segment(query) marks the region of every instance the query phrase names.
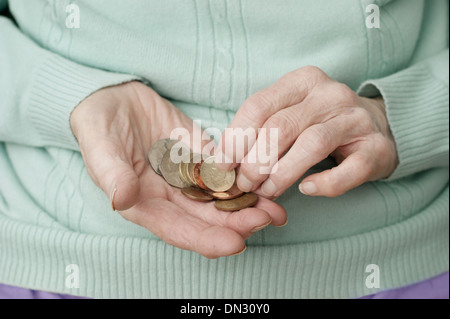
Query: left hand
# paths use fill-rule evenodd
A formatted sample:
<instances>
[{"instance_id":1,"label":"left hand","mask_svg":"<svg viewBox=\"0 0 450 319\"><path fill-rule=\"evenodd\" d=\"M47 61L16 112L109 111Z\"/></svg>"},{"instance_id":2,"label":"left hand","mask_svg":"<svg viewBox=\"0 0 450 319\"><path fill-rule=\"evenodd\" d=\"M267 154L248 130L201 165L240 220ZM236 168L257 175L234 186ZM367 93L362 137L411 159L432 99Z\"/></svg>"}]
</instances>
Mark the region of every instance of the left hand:
<instances>
[{"instance_id":1,"label":"left hand","mask_svg":"<svg viewBox=\"0 0 450 319\"><path fill-rule=\"evenodd\" d=\"M231 138L224 134L218 147L217 158L222 158L220 152L233 161L232 164L224 162L217 164L224 169L231 169L240 165L237 183L241 191L253 191L270 198L277 197L298 180L314 165L331 155L336 159L338 166L306 177L299 186L301 192L307 195L333 197L338 196L366 182L388 177L396 168L398 161L396 146L387 121L384 102L381 97L372 99L359 96L344 84L334 81L321 70L315 67L305 67L287 74L270 87L258 92L246 100L231 123L230 128L240 128L244 130L250 128L278 128L278 139L268 139L261 134L248 141L237 141L236 145ZM268 141L264 147L269 150L274 148L278 151L271 156L268 174L261 174L260 168L268 165L250 156L257 146L261 137ZM236 151L241 147L246 150L239 155Z\"/></svg>"},{"instance_id":2,"label":"left hand","mask_svg":"<svg viewBox=\"0 0 450 319\"><path fill-rule=\"evenodd\" d=\"M217 209L212 202L202 203L189 199L182 195L181 190L171 186L151 168L147 155L154 142L160 139L170 137L173 130L183 128L188 132L186 141L196 151L204 150L207 141L194 140L194 124L190 118L152 89L141 82L134 81L101 89L92 94L84 100L73 110L70 120L72 130L78 141L88 174L96 185L104 191L111 201L112 210L117 210L123 218L147 229L167 243L182 249L192 250L208 258L214 258L233 255L243 252L246 246L245 240L269 224L280 226L286 223L286 212L281 206L266 198L261 198L254 207L242 209L231 214Z\"/></svg>"}]
</instances>

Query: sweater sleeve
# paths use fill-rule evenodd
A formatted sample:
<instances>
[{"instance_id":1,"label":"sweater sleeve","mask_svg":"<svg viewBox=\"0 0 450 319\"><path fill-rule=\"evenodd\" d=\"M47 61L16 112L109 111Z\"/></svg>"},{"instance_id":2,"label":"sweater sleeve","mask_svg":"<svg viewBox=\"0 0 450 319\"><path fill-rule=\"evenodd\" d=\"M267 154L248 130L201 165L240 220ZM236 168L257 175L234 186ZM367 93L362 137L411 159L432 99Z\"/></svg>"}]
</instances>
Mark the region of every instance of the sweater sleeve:
<instances>
[{"instance_id":1,"label":"sweater sleeve","mask_svg":"<svg viewBox=\"0 0 450 319\"><path fill-rule=\"evenodd\" d=\"M360 95L369 97L380 95L384 98L389 125L395 140L399 157L399 165L393 173L387 180L393 180L435 167L449 167L449 53L448 49L423 61L419 62L404 70L381 79L370 80L362 84L358 91Z\"/></svg>"},{"instance_id":2,"label":"sweater sleeve","mask_svg":"<svg viewBox=\"0 0 450 319\"><path fill-rule=\"evenodd\" d=\"M449 39L449 3L445 0L435 0L433 1L425 1L422 14L420 35L415 43L409 66L383 78L369 80L361 85L357 93L363 96L370 97L381 95L384 99L386 106L386 111L390 127L395 140L399 157L399 166L386 181L397 179L436 167L449 167ZM405 38L411 34L404 34Z\"/></svg>"},{"instance_id":3,"label":"sweater sleeve","mask_svg":"<svg viewBox=\"0 0 450 319\"><path fill-rule=\"evenodd\" d=\"M71 149L80 150L72 133L69 122L71 112L79 103L94 92L102 88L138 79L136 76L109 72L81 65L42 48L21 32L15 24L8 18L0 16L0 141L17 143L34 146L53 146ZM6 0L0 0L0 8L6 8Z\"/></svg>"}]
</instances>

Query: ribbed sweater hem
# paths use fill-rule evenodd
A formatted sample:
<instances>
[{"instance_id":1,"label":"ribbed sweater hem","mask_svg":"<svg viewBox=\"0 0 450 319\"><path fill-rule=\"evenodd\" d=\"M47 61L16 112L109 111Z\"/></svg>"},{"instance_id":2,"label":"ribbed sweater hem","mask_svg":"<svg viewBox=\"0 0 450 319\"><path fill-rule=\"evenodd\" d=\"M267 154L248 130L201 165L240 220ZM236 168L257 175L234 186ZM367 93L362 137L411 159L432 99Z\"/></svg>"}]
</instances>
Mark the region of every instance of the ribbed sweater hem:
<instances>
[{"instance_id":1,"label":"ribbed sweater hem","mask_svg":"<svg viewBox=\"0 0 450 319\"><path fill-rule=\"evenodd\" d=\"M95 298L300 298L355 298L382 290L398 287L432 277L449 269L449 228L448 221L449 191L447 187L438 198L422 212L402 222L370 232L340 239L309 243L271 246L251 246L241 255L210 260L197 254L170 246L161 241L142 238L104 236L44 228L17 221L0 215L0 282L22 287ZM371 273L366 271L371 264L379 266L379 289L366 287L366 281ZM77 275L76 286L70 286L67 281ZM76 265L76 274L70 265Z\"/></svg>"}]
</instances>

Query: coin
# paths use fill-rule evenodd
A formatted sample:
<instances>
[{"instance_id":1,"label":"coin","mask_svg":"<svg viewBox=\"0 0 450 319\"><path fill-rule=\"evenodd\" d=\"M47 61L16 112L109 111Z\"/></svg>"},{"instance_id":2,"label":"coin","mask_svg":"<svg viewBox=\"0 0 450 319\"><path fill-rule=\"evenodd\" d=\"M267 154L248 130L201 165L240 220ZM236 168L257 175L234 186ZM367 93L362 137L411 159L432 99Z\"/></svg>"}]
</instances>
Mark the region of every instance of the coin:
<instances>
[{"instance_id":1,"label":"coin","mask_svg":"<svg viewBox=\"0 0 450 319\"><path fill-rule=\"evenodd\" d=\"M183 170L182 172L191 185L195 185L198 186L194 178L194 173L193 175L195 165L196 165L202 161L202 155L200 154L195 153L191 153L189 163L185 163L182 168Z\"/></svg>"},{"instance_id":2,"label":"coin","mask_svg":"<svg viewBox=\"0 0 450 319\"><path fill-rule=\"evenodd\" d=\"M235 181L235 171L233 170L229 171L221 170L214 164L215 156L210 156L204 160L200 170L200 175L203 182L208 188L214 191L220 192L226 191L232 187Z\"/></svg>"},{"instance_id":3,"label":"coin","mask_svg":"<svg viewBox=\"0 0 450 319\"><path fill-rule=\"evenodd\" d=\"M201 177L201 171L202 163L196 163L193 167L191 172L190 173L196 185L201 188L206 190L210 190L209 189L204 183Z\"/></svg>"},{"instance_id":4,"label":"coin","mask_svg":"<svg viewBox=\"0 0 450 319\"><path fill-rule=\"evenodd\" d=\"M224 192L219 192L211 191L207 192L212 195L215 199L226 200L230 200L238 197L244 194L237 186L235 183L230 189Z\"/></svg>"},{"instance_id":5,"label":"coin","mask_svg":"<svg viewBox=\"0 0 450 319\"><path fill-rule=\"evenodd\" d=\"M179 175L182 180L187 184L191 186L195 185L190 179L187 175L187 168L186 168L189 163L186 163L182 162L180 163L179 164Z\"/></svg>"},{"instance_id":6,"label":"coin","mask_svg":"<svg viewBox=\"0 0 450 319\"><path fill-rule=\"evenodd\" d=\"M153 169L157 174L161 175L161 170L160 172L159 166L161 162L165 152L175 145L175 144L180 141L176 140L166 139L163 139L156 141L153 145L149 153L148 154L148 158L151 165Z\"/></svg>"},{"instance_id":7,"label":"coin","mask_svg":"<svg viewBox=\"0 0 450 319\"><path fill-rule=\"evenodd\" d=\"M193 154L191 153L184 156L179 164L179 176L186 184L191 186L195 185L195 182L190 179L188 172L188 166L192 159Z\"/></svg>"},{"instance_id":8,"label":"coin","mask_svg":"<svg viewBox=\"0 0 450 319\"><path fill-rule=\"evenodd\" d=\"M234 199L228 200L216 200L215 203L215 207L220 210L225 211L237 211L245 208L254 206L257 203L258 199L258 195L257 195L253 193L245 193L245 194L241 196Z\"/></svg>"},{"instance_id":9,"label":"coin","mask_svg":"<svg viewBox=\"0 0 450 319\"><path fill-rule=\"evenodd\" d=\"M190 184L184 181L181 177L179 173L179 167L180 163L176 163L172 161L171 156L171 148L164 153L159 168L164 179L171 185L175 187L182 188L191 186ZM182 151L182 150L181 147L178 151L180 156Z\"/></svg>"},{"instance_id":10,"label":"coin","mask_svg":"<svg viewBox=\"0 0 450 319\"><path fill-rule=\"evenodd\" d=\"M186 187L188 188L182 188L181 191L185 196L193 200L202 202L206 202L210 201L214 199L211 195L202 190L198 188L190 187Z\"/></svg>"}]
</instances>

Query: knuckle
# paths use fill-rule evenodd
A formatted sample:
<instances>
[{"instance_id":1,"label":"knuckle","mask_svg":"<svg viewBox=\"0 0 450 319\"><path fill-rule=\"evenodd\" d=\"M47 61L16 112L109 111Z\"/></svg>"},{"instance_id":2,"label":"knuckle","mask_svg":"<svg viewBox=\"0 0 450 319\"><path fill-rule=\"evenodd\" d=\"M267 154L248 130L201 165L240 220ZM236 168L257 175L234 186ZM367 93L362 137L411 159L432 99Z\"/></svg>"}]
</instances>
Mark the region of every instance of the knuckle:
<instances>
[{"instance_id":1,"label":"knuckle","mask_svg":"<svg viewBox=\"0 0 450 319\"><path fill-rule=\"evenodd\" d=\"M362 135L370 133L376 130L374 123L370 114L369 111L361 107L355 107L351 109L350 114L353 117L354 127L357 131L356 134Z\"/></svg>"},{"instance_id":2,"label":"knuckle","mask_svg":"<svg viewBox=\"0 0 450 319\"><path fill-rule=\"evenodd\" d=\"M269 87L259 91L255 93L246 100L243 105L244 108L248 108L252 113L253 115L257 110L260 115L263 115L271 110L274 103L278 95L278 90L274 87Z\"/></svg>"},{"instance_id":3,"label":"knuckle","mask_svg":"<svg viewBox=\"0 0 450 319\"><path fill-rule=\"evenodd\" d=\"M294 117L286 111L282 110L273 116L268 119L264 127L269 129L272 128L276 128L278 131L278 136L283 139L287 139L292 140L299 132L298 124Z\"/></svg>"},{"instance_id":4,"label":"knuckle","mask_svg":"<svg viewBox=\"0 0 450 319\"><path fill-rule=\"evenodd\" d=\"M327 129L324 125L318 124L311 127L304 131L302 135L302 143L305 149L309 150L310 155L319 155L320 157L324 157L328 155L328 149L332 142L332 134L329 129Z\"/></svg>"},{"instance_id":5,"label":"knuckle","mask_svg":"<svg viewBox=\"0 0 450 319\"><path fill-rule=\"evenodd\" d=\"M335 101L341 104L345 104L346 106L350 106L357 105L356 100L357 97L355 92L349 87L343 83L335 82L332 87L332 96Z\"/></svg>"},{"instance_id":6,"label":"knuckle","mask_svg":"<svg viewBox=\"0 0 450 319\"><path fill-rule=\"evenodd\" d=\"M288 79L295 81L301 79L303 83L307 85L310 92L316 85L330 81L330 79L326 73L318 67L309 65L311 66L306 66L291 72L287 74Z\"/></svg>"},{"instance_id":7,"label":"knuckle","mask_svg":"<svg viewBox=\"0 0 450 319\"><path fill-rule=\"evenodd\" d=\"M392 148L390 144L386 138L380 133L378 133L374 135L374 148L376 153L379 157L386 158L390 156L392 152Z\"/></svg>"},{"instance_id":8,"label":"knuckle","mask_svg":"<svg viewBox=\"0 0 450 319\"><path fill-rule=\"evenodd\" d=\"M246 119L250 119L251 123L260 123L264 121L267 113L270 109L270 102L268 98L265 94L261 92L257 92L246 100L243 104L239 110L240 115Z\"/></svg>"},{"instance_id":9,"label":"knuckle","mask_svg":"<svg viewBox=\"0 0 450 319\"><path fill-rule=\"evenodd\" d=\"M259 168L260 166L255 161L247 159L247 161L241 164L240 169L240 174L243 174L253 185L258 184L264 180L265 176L259 173Z\"/></svg>"},{"instance_id":10,"label":"knuckle","mask_svg":"<svg viewBox=\"0 0 450 319\"><path fill-rule=\"evenodd\" d=\"M348 86L342 83L330 79L321 83L315 88L315 92L316 96L325 102L334 106L335 107L350 106L354 106L356 102L356 93L351 90Z\"/></svg>"},{"instance_id":11,"label":"knuckle","mask_svg":"<svg viewBox=\"0 0 450 319\"><path fill-rule=\"evenodd\" d=\"M302 74L303 76L307 76L311 78L321 79L326 76L325 72L317 66L310 65L308 66L303 67L299 69L298 68L298 72Z\"/></svg>"}]
</instances>

